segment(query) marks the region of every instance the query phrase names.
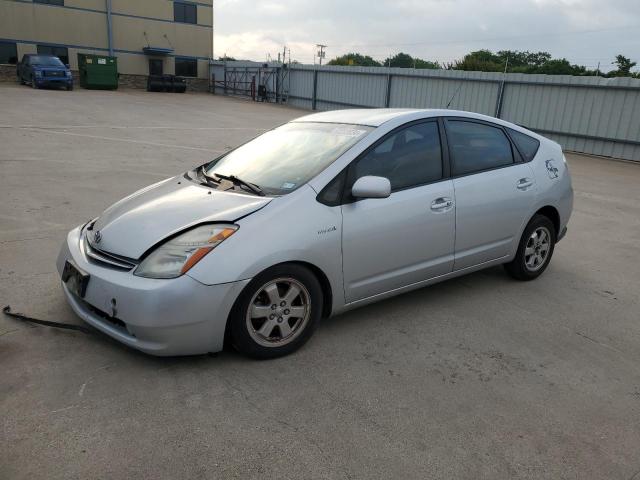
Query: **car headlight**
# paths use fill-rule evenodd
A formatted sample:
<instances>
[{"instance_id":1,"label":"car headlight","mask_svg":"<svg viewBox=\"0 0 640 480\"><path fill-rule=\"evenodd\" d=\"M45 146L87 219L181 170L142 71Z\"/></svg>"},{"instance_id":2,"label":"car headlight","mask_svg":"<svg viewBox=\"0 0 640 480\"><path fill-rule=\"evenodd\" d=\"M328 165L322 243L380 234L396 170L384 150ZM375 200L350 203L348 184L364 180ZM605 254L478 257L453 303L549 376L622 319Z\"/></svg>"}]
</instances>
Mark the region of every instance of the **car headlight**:
<instances>
[{"instance_id":1,"label":"car headlight","mask_svg":"<svg viewBox=\"0 0 640 480\"><path fill-rule=\"evenodd\" d=\"M134 274L142 277L163 279L178 277L188 271L213 249L238 230L238 225L220 224L211 224L197 227L187 231L167 241L159 246L146 257L135 270Z\"/></svg>"},{"instance_id":2,"label":"car headlight","mask_svg":"<svg viewBox=\"0 0 640 480\"><path fill-rule=\"evenodd\" d=\"M67 77L71 77L72 75L71 71L65 71L65 76Z\"/></svg>"},{"instance_id":3,"label":"car headlight","mask_svg":"<svg viewBox=\"0 0 640 480\"><path fill-rule=\"evenodd\" d=\"M42 77L42 71L39 70L35 70L34 73L36 77Z\"/></svg>"}]
</instances>

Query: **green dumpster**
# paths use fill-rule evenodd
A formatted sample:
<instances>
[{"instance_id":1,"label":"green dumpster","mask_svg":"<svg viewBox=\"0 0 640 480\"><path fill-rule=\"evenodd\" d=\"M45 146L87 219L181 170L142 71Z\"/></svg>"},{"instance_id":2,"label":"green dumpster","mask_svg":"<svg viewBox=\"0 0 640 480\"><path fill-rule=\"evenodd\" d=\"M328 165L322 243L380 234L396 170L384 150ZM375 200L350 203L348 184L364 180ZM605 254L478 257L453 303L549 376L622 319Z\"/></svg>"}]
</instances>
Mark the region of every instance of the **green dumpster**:
<instances>
[{"instance_id":1,"label":"green dumpster","mask_svg":"<svg viewBox=\"0 0 640 480\"><path fill-rule=\"evenodd\" d=\"M78 61L80 84L83 88L90 89L118 89L117 57L77 53Z\"/></svg>"}]
</instances>

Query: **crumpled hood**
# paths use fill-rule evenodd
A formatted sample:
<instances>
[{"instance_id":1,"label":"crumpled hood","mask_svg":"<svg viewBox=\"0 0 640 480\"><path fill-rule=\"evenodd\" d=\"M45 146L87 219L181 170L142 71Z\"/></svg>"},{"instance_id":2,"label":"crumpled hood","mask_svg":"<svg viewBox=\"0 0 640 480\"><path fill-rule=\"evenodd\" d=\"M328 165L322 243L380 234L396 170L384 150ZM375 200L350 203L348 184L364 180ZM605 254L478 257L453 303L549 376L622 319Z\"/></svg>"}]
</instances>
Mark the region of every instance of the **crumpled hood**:
<instances>
[{"instance_id":1,"label":"crumpled hood","mask_svg":"<svg viewBox=\"0 0 640 480\"><path fill-rule=\"evenodd\" d=\"M205 186L195 184L181 176L168 179L140 190L109 207L96 221L90 234L90 242L102 251L134 259L138 258L151 247L165 238L189 227L201 223L223 221L232 222L261 208L272 200L268 198L213 190ZM99 230L100 241L96 243L96 234Z\"/></svg>"}]
</instances>

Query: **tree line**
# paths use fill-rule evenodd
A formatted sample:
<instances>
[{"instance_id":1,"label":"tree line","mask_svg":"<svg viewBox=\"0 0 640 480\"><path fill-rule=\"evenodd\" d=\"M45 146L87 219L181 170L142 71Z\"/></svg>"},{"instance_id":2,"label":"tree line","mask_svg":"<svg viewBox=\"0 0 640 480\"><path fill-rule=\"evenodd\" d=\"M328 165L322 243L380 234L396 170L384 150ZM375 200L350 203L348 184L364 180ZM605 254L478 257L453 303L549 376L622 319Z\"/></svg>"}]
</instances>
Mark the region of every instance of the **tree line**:
<instances>
[{"instance_id":1,"label":"tree line","mask_svg":"<svg viewBox=\"0 0 640 480\"><path fill-rule=\"evenodd\" d=\"M399 53L380 62L367 55L363 55L359 53L349 53L335 58L328 62L329 65L412 68L423 69L438 69L495 72L559 75L597 76L610 77L631 77L640 78L640 72L630 72L638 63L623 55L617 55L611 65L599 69L589 69L585 66L573 64L565 58L553 58L549 52L535 52L511 50L502 50L495 53L489 50L483 49L466 54L462 59L444 64L438 62L421 59L406 53ZM612 64L617 68L611 69ZM603 68L609 70L604 73Z\"/></svg>"}]
</instances>

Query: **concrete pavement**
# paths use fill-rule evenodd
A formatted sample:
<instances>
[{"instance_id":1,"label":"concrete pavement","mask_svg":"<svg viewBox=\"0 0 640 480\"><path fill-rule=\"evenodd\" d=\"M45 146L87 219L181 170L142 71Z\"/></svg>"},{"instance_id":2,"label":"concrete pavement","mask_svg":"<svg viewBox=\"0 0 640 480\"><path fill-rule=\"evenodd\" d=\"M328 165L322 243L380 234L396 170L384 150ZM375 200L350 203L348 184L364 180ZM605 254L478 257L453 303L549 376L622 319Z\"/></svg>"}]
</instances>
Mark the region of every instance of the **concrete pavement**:
<instances>
[{"instance_id":1,"label":"concrete pavement","mask_svg":"<svg viewBox=\"0 0 640 480\"><path fill-rule=\"evenodd\" d=\"M638 479L640 470L640 165L568 154L575 190L575 209L566 238L558 245L550 267L538 281L515 283L499 267L420 290L324 321L308 345L292 356L268 362L251 361L229 350L214 357L156 358L137 353L105 337L29 326L0 315L0 479L140 478L353 478L469 478ZM202 94L177 95L131 91L34 91L26 87L0 85L0 303L38 318L79 323L63 299L54 262L65 233L132 191L201 163L271 127L306 113L299 110Z\"/></svg>"}]
</instances>

